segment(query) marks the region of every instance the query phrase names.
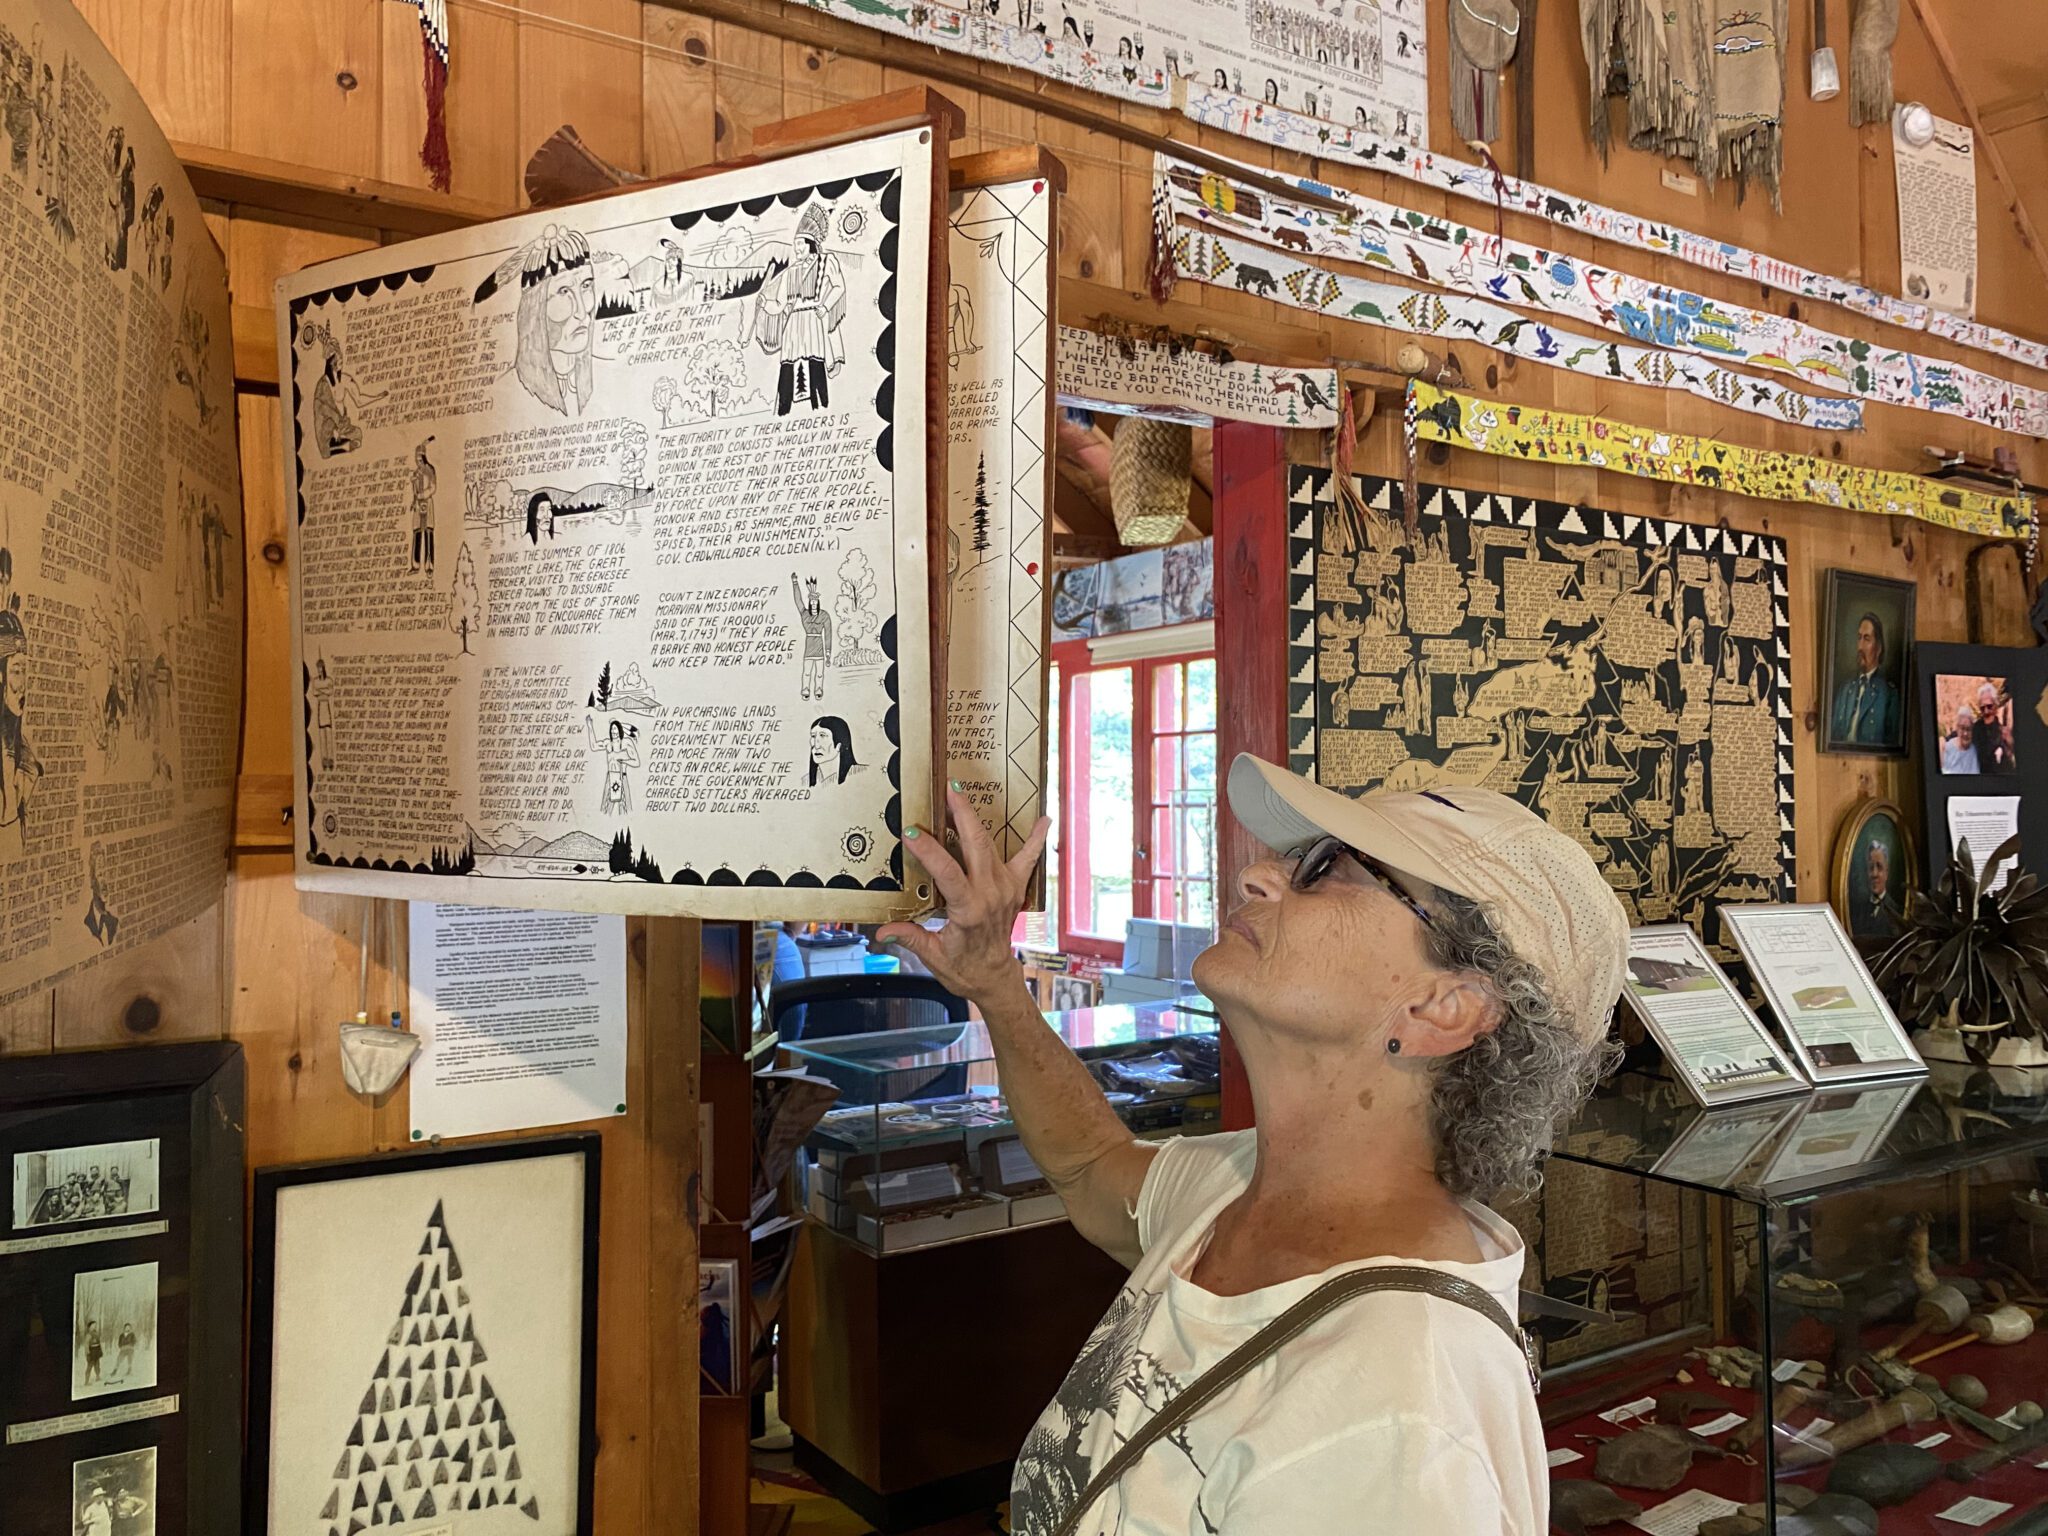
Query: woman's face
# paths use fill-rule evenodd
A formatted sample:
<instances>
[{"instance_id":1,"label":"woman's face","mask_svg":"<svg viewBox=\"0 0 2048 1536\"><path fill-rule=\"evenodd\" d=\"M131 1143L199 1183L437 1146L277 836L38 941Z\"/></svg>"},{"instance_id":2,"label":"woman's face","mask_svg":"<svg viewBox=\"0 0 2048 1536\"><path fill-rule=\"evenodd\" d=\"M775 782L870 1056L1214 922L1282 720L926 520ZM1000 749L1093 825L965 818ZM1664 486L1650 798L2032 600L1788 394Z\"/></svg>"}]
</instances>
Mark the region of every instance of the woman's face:
<instances>
[{"instance_id":1,"label":"woman's face","mask_svg":"<svg viewBox=\"0 0 2048 1536\"><path fill-rule=\"evenodd\" d=\"M831 731L822 725L814 725L810 730L810 746L811 762L821 766L831 763L838 753L835 739Z\"/></svg>"},{"instance_id":2,"label":"woman's face","mask_svg":"<svg viewBox=\"0 0 2048 1536\"><path fill-rule=\"evenodd\" d=\"M1252 866L1240 877L1241 904L1230 913L1215 944L1196 959L1193 974L1198 987L1219 1004L1238 1030L1241 1016L1273 1032L1347 1051L1368 1043L1394 1008L1435 971L1418 917L1346 855L1308 891L1296 892L1289 885L1294 859L1270 859Z\"/></svg>"},{"instance_id":3,"label":"woman's face","mask_svg":"<svg viewBox=\"0 0 2048 1536\"><path fill-rule=\"evenodd\" d=\"M1975 713L1969 704L1963 704L1957 708L1954 722L1955 730L1958 735L1968 735L1974 727L1976 718Z\"/></svg>"},{"instance_id":4,"label":"woman's face","mask_svg":"<svg viewBox=\"0 0 2048 1536\"><path fill-rule=\"evenodd\" d=\"M12 713L21 714L25 707L25 698L21 679L25 669L15 667L15 657L0 659L0 706Z\"/></svg>"}]
</instances>

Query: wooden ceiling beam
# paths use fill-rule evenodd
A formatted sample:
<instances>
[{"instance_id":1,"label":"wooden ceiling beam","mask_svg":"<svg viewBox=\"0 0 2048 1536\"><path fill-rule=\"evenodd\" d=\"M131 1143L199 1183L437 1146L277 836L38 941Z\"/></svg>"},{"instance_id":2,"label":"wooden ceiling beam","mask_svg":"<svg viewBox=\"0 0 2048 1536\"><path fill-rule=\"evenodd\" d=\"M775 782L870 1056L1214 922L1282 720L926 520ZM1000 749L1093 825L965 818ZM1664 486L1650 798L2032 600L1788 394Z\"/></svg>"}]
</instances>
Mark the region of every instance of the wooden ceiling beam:
<instances>
[{"instance_id":1,"label":"wooden ceiling beam","mask_svg":"<svg viewBox=\"0 0 2048 1536\"><path fill-rule=\"evenodd\" d=\"M1981 120L1986 133L1996 136L2048 120L2048 90L1996 103L1981 112Z\"/></svg>"}]
</instances>

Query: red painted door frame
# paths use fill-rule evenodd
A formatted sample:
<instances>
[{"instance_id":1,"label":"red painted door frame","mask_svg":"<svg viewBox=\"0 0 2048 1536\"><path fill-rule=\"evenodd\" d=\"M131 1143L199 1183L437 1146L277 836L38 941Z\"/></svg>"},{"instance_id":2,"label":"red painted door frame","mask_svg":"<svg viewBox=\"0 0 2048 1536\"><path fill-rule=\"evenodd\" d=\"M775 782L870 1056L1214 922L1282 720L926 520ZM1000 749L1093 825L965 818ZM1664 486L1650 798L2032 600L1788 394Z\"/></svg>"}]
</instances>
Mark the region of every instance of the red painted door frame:
<instances>
[{"instance_id":1,"label":"red painted door frame","mask_svg":"<svg viewBox=\"0 0 2048 1536\"><path fill-rule=\"evenodd\" d=\"M1218 419L1213 432L1213 569L1218 679L1218 769L1223 774L1240 751L1283 764L1287 761L1287 500L1285 448L1282 428ZM1238 876L1264 852L1229 812L1227 795L1219 795L1217 909L1220 917L1234 903ZM1228 1130L1252 1124L1251 1099L1242 1066L1226 1029L1223 1039L1223 1119Z\"/></svg>"}]
</instances>

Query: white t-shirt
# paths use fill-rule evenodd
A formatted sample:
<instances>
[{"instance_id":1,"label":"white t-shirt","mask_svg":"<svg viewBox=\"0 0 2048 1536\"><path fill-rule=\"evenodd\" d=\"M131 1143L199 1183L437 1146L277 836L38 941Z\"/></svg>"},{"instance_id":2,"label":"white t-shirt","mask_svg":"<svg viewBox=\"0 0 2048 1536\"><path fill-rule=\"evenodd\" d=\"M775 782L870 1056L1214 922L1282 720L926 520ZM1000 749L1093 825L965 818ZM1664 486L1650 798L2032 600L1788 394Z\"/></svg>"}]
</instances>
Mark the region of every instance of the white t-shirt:
<instances>
[{"instance_id":1,"label":"white t-shirt","mask_svg":"<svg viewBox=\"0 0 2048 1536\"><path fill-rule=\"evenodd\" d=\"M1367 1530L1465 1536L1545 1536L1549 1509L1545 1446L1524 1359L1494 1323L1465 1306L1423 1294L1394 1292L1355 1297L1270 1356L1169 1438L1156 1444L1084 1515L1077 1536L1303 1536ZM1396 1256L1375 1258L1231 1298L1210 1294L1188 1279L1221 1211L1247 1188L1256 1160L1254 1131L1169 1141L1148 1169L1136 1213L1143 1256L1019 1454L1013 1482L1012 1529L1020 1536L1050 1536L1100 1464L1178 1394L1257 1331L1334 1274L1371 1266L1421 1263ZM1483 1261L1425 1265L1478 1284L1514 1316L1524 1251L1516 1231L1482 1205L1465 1204Z\"/></svg>"}]
</instances>

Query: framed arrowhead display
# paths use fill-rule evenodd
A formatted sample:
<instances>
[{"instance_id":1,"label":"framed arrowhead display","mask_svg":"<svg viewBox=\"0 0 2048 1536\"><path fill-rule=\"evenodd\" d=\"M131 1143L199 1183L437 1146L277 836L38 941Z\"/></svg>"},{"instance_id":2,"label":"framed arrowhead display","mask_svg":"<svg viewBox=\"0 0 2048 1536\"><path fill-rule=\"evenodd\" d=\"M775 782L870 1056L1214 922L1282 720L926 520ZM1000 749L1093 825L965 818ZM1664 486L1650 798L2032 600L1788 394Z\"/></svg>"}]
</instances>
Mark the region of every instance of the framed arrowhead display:
<instances>
[{"instance_id":1,"label":"framed arrowhead display","mask_svg":"<svg viewBox=\"0 0 2048 1536\"><path fill-rule=\"evenodd\" d=\"M344 1536L431 1520L456 1535L588 1536L592 1528L600 1138L577 1135L256 1171L252 1309L248 1530Z\"/></svg>"}]
</instances>

